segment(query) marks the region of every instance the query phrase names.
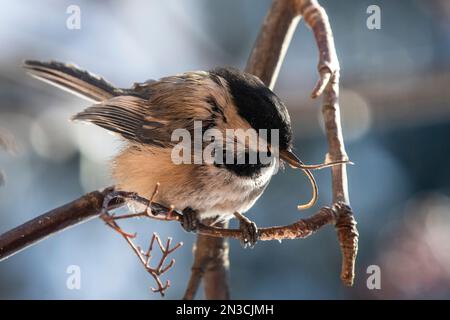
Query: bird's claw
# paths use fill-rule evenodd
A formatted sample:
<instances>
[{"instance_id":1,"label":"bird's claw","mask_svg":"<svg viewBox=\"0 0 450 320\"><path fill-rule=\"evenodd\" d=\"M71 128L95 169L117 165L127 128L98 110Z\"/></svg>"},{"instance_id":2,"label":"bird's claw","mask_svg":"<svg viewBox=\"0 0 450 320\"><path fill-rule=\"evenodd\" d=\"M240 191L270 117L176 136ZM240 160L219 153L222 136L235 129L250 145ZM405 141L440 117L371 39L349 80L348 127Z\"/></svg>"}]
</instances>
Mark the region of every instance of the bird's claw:
<instances>
[{"instance_id":1,"label":"bird's claw","mask_svg":"<svg viewBox=\"0 0 450 320\"><path fill-rule=\"evenodd\" d=\"M188 207L184 209L182 213L183 213L182 217L181 224L184 230L188 232L194 232L197 230L199 222L197 211L196 211L189 207Z\"/></svg>"},{"instance_id":2,"label":"bird's claw","mask_svg":"<svg viewBox=\"0 0 450 320\"><path fill-rule=\"evenodd\" d=\"M258 240L259 240L259 234L258 229L255 223L244 216L238 213L235 213L235 215L239 220L239 229L240 229L242 233L241 240L241 244L244 248L248 247L253 248Z\"/></svg>"},{"instance_id":3,"label":"bird's claw","mask_svg":"<svg viewBox=\"0 0 450 320\"><path fill-rule=\"evenodd\" d=\"M140 200L138 194L134 192L128 192L124 191L112 190L107 193L104 198L101 211L102 214L108 214L110 205L112 201L116 199L129 200L136 200L134 201Z\"/></svg>"}]
</instances>

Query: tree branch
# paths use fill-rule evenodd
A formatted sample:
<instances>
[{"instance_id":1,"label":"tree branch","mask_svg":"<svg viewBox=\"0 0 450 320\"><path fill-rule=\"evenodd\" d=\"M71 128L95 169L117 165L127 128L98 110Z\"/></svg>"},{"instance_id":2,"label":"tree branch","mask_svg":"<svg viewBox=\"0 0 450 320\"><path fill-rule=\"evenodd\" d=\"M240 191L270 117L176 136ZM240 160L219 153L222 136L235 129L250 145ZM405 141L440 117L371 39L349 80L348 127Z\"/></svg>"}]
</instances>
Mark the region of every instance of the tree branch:
<instances>
[{"instance_id":1,"label":"tree branch","mask_svg":"<svg viewBox=\"0 0 450 320\"><path fill-rule=\"evenodd\" d=\"M286 53L297 25L300 20L300 16L297 7L297 0L274 0L266 16L247 63L245 71L257 76L268 86L273 89Z\"/></svg>"},{"instance_id":2,"label":"tree branch","mask_svg":"<svg viewBox=\"0 0 450 320\"><path fill-rule=\"evenodd\" d=\"M191 271L191 275L183 299L188 300L194 299L202 279L204 280L204 291L206 299L213 299L228 300L230 296L228 281L229 257L228 259L229 247L228 243L223 237L217 236L213 229L210 233L209 227L202 224L200 227L203 231L199 231L194 249L194 262ZM218 228L223 228L225 225L219 225Z\"/></svg>"},{"instance_id":3,"label":"tree branch","mask_svg":"<svg viewBox=\"0 0 450 320\"><path fill-rule=\"evenodd\" d=\"M277 226L265 228L258 228L259 240L264 241L294 239L305 238L311 235L319 229L324 226L331 223L335 223L337 216L338 207L328 208L330 207L322 207L320 210L309 218L301 219L289 225L283 226ZM225 229L217 227L206 226L201 224L198 231L201 235L207 235L211 237L215 237L241 239L243 233L238 229Z\"/></svg>"},{"instance_id":4,"label":"tree branch","mask_svg":"<svg viewBox=\"0 0 450 320\"><path fill-rule=\"evenodd\" d=\"M67 204L52 210L13 229L0 236L0 261L5 259L25 249L54 234L67 228L89 220L100 215L102 210L102 206L105 196L114 189L110 187L103 190L89 193ZM303 238L307 237L326 224L334 223L337 211L333 208L323 207L319 212L308 218L302 219L290 225L264 228L259 228L259 236L261 241ZM168 221L178 221L182 220L182 214L178 211L153 202L149 202L149 207L153 214L146 212L114 216L110 216L109 220L114 222L118 220L139 217ZM214 227L208 225L207 221L199 224L198 231L199 236L217 238L228 238L241 239L242 231L238 229L228 229L220 225ZM117 208L125 203L120 199L109 206L109 211ZM222 249L226 246L216 245Z\"/></svg>"},{"instance_id":5,"label":"tree branch","mask_svg":"<svg viewBox=\"0 0 450 320\"><path fill-rule=\"evenodd\" d=\"M326 12L315 0L304 1L304 4L300 9L308 26L313 30L319 51L319 60L318 69L321 76L317 84L312 93L312 97L316 97L323 91L324 94L322 111L328 144L329 148L327 156L329 161L342 161L348 159L345 148L340 117L339 99L339 64L335 48L331 27ZM333 203L337 210L336 228L340 244L343 257L342 263L341 276L343 283L350 286L353 285L355 275L354 271L358 245L358 232L356 228L356 221L351 210L348 189L346 165L332 166L332 181Z\"/></svg>"},{"instance_id":6,"label":"tree branch","mask_svg":"<svg viewBox=\"0 0 450 320\"><path fill-rule=\"evenodd\" d=\"M199 224L197 241L194 247L194 262L192 269L191 276L183 299L190 300L194 298L203 276L205 287L205 296L210 299L229 299L229 291L227 281L228 260L228 243L223 241L217 241L226 238L232 238L240 240L243 232L239 229L227 229L222 226L214 227L203 224ZM260 241L280 240L305 238L311 235L322 227L328 224L335 224L338 207L329 208L324 206L315 214L308 218L302 219L290 225L265 228L259 228L258 231Z\"/></svg>"},{"instance_id":7,"label":"tree branch","mask_svg":"<svg viewBox=\"0 0 450 320\"><path fill-rule=\"evenodd\" d=\"M113 188L106 188L106 189L89 193L73 201L58 208L52 210L13 229L1 235L0 236L0 261L7 258L28 247L35 244L53 234L98 216L100 213L105 195L110 192Z\"/></svg>"}]
</instances>

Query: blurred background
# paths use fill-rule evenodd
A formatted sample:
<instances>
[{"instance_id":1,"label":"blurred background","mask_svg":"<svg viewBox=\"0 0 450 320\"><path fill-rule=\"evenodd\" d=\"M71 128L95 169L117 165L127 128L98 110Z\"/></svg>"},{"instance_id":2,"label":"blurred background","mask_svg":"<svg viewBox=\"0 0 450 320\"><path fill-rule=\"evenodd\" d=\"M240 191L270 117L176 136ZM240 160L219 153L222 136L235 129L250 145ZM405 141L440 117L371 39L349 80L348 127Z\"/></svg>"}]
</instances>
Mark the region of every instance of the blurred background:
<instances>
[{"instance_id":1,"label":"blurred background","mask_svg":"<svg viewBox=\"0 0 450 320\"><path fill-rule=\"evenodd\" d=\"M360 234L356 284L353 288L344 288L339 279L341 256L334 228L329 226L305 240L259 243L253 250L241 248L237 241L231 241L231 262L230 279L233 299L313 299L450 298L450 147L450 1L401 1L321 0L331 20L342 71L341 97L342 117L348 154L355 165L348 168L350 195ZM56 60L74 63L103 77L122 88L136 82L190 70L209 69L218 65L244 66L271 0L109 1L22 1L0 0L0 129L4 137L15 136L15 144L10 143L12 154L0 149L0 165L3 175L0 191L0 233L95 189L111 185L108 162L121 146L121 142L100 128L68 122L69 116L88 106L87 102L27 76L21 66L23 59ZM52 237L0 263L0 299L160 299L159 295L151 293L152 280L120 237L97 218ZM305 162L316 163L323 160L327 149L320 112L320 101L310 100L309 95L317 78L317 50L311 31L301 21L281 70L275 91L286 103L293 119L296 149ZM265 193L248 214L260 227L290 223L316 211L297 212L296 205L307 200L310 194L309 185L299 173L288 169L277 174ZM190 272L194 235L185 233L177 224L138 220L125 223L125 230L138 231L140 243L144 245L154 231L186 244L175 253L176 265L167 276L173 283L166 296L175 299L182 297ZM329 170L316 172L320 190L320 206L331 202ZM81 10L81 29L72 31L66 27L67 7L77 5ZM366 25L368 5L381 7L381 30L369 30ZM368 290L367 267L378 265L381 271L381 290ZM80 266L81 290L69 290L66 285L70 265Z\"/></svg>"}]
</instances>

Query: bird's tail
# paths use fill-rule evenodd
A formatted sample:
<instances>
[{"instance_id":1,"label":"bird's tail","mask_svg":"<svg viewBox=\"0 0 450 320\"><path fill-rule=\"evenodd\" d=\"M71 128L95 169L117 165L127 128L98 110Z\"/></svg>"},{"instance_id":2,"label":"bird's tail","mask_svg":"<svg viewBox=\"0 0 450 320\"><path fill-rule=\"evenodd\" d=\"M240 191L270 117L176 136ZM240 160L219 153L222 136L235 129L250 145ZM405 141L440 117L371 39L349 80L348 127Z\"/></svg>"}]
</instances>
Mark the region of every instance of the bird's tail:
<instances>
[{"instance_id":1,"label":"bird's tail","mask_svg":"<svg viewBox=\"0 0 450 320\"><path fill-rule=\"evenodd\" d=\"M54 61L46 62L28 60L24 62L24 68L34 77L48 83L94 102L100 102L111 98L118 95L122 94L122 89L116 88L110 83L100 77L80 69L76 66L71 64L66 64Z\"/></svg>"}]
</instances>

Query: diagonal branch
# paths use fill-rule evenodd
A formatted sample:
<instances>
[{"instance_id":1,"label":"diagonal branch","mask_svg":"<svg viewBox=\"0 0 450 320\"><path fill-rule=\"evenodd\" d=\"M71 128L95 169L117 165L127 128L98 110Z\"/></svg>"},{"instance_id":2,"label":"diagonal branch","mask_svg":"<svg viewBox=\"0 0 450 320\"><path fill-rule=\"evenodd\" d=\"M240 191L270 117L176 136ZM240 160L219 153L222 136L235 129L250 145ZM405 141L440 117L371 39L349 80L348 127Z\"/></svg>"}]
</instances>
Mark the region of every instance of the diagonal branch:
<instances>
[{"instance_id":1,"label":"diagonal branch","mask_svg":"<svg viewBox=\"0 0 450 320\"><path fill-rule=\"evenodd\" d=\"M69 203L41 215L1 235L0 236L0 261L9 257L28 247L33 245L50 236L82 222L85 222L99 215L105 195L112 191L112 187L99 191L95 191L87 194Z\"/></svg>"},{"instance_id":2,"label":"diagonal branch","mask_svg":"<svg viewBox=\"0 0 450 320\"><path fill-rule=\"evenodd\" d=\"M273 89L279 73L282 64L293 35L300 19L299 10L295 7L298 5L297 0L274 0L266 16L247 63L245 71L259 77L269 88Z\"/></svg>"}]
</instances>

